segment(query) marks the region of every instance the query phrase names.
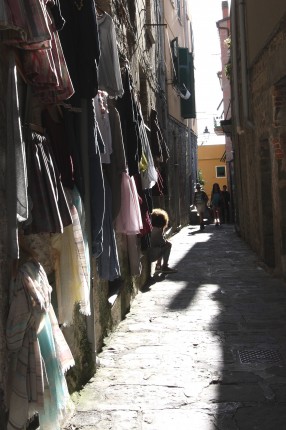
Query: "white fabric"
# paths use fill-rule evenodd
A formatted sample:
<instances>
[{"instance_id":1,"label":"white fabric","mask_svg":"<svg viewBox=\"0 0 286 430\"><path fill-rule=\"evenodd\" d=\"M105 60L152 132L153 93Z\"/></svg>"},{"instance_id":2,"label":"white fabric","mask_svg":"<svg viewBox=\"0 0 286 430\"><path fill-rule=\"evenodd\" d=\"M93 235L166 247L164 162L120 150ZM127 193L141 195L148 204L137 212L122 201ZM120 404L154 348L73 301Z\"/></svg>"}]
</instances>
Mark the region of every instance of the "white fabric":
<instances>
[{"instance_id":1,"label":"white fabric","mask_svg":"<svg viewBox=\"0 0 286 430\"><path fill-rule=\"evenodd\" d=\"M94 102L97 123L105 146L105 154L100 153L101 158L101 162L109 165L111 161L110 156L112 153L112 142L111 129L110 125L106 94L104 96L103 92L99 92L99 94L95 97Z\"/></svg>"},{"instance_id":2,"label":"white fabric","mask_svg":"<svg viewBox=\"0 0 286 430\"><path fill-rule=\"evenodd\" d=\"M140 172L141 177L142 187L144 189L149 189L153 187L156 183L158 179L158 174L155 168L152 154L144 122L142 121L139 128L139 131L142 144L142 152L145 156L147 160L148 165L146 170Z\"/></svg>"},{"instance_id":3,"label":"white fabric","mask_svg":"<svg viewBox=\"0 0 286 430\"><path fill-rule=\"evenodd\" d=\"M27 175L26 166L25 145L22 137L19 108L19 103L17 85L17 79L16 66L14 52L9 50L9 70L6 100L7 124L7 140L6 179L8 222L9 239L8 250L10 257L15 258L19 258L18 233L17 222L22 222L28 218Z\"/></svg>"},{"instance_id":4,"label":"white fabric","mask_svg":"<svg viewBox=\"0 0 286 430\"><path fill-rule=\"evenodd\" d=\"M123 87L119 62L117 44L115 29L113 21L110 15L106 13L97 17L98 29L100 44L101 55L100 56L98 72L98 86L100 90L104 90L112 97L122 96L124 92Z\"/></svg>"}]
</instances>

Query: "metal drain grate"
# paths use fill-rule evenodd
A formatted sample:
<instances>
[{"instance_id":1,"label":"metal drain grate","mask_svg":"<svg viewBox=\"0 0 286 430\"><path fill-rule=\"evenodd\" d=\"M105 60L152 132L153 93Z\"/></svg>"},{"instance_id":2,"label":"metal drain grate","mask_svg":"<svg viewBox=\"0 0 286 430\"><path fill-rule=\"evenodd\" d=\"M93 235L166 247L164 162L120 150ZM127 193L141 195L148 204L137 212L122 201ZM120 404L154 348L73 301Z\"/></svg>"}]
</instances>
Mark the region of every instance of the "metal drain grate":
<instances>
[{"instance_id":1,"label":"metal drain grate","mask_svg":"<svg viewBox=\"0 0 286 430\"><path fill-rule=\"evenodd\" d=\"M238 352L241 363L245 364L254 363L275 363L280 362L282 361L282 357L278 350L239 350Z\"/></svg>"}]
</instances>

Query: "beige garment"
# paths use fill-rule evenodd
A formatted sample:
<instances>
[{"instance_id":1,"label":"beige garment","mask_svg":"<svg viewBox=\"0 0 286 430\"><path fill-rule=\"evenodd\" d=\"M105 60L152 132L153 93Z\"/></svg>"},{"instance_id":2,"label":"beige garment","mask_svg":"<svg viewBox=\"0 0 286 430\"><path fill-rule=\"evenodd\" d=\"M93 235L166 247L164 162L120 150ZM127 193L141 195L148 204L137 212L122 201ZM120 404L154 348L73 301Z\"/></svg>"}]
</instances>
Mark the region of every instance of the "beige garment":
<instances>
[{"instance_id":1,"label":"beige garment","mask_svg":"<svg viewBox=\"0 0 286 430\"><path fill-rule=\"evenodd\" d=\"M72 205L70 209L73 220L73 225L65 227L63 234L58 234L52 235L52 247L54 248L56 256L55 270L56 276L56 286L58 306L58 319L61 324L68 325L72 323L73 317L74 305L79 302L81 314L90 315L90 307L89 286L87 281L86 264L83 263L84 257L83 240L76 208ZM80 242L82 242L82 250L80 247Z\"/></svg>"}]
</instances>

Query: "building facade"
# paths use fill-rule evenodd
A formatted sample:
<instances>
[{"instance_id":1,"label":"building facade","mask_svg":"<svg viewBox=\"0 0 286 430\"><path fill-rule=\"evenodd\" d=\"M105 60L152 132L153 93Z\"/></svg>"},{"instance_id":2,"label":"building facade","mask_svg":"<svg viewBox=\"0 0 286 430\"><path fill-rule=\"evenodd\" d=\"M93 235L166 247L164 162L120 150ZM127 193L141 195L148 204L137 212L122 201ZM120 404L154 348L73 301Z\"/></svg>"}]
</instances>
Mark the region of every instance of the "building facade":
<instances>
[{"instance_id":1,"label":"building facade","mask_svg":"<svg viewBox=\"0 0 286 430\"><path fill-rule=\"evenodd\" d=\"M220 108L222 112L220 116L220 120L216 120L215 129L216 135L225 135L225 153L227 180L226 184L231 195L231 211L233 214L234 208L234 196L235 190L234 171L233 148L231 137L231 91L229 70L230 64L230 22L229 5L228 1L222 1L222 19L216 22L217 29L219 34L221 54L221 69L218 73L222 91L222 99L220 103Z\"/></svg>"},{"instance_id":2,"label":"building facade","mask_svg":"<svg viewBox=\"0 0 286 430\"><path fill-rule=\"evenodd\" d=\"M194 63L194 52L190 3L186 1L171 0L164 0L164 21L166 25L164 33L165 45L166 77L166 95L168 110L167 118L168 136L168 142L170 150L169 173L169 186L170 192L168 208L172 222L176 228L187 223L189 215L189 206L193 199L194 186L196 181L196 170L197 172L196 159L197 136L195 102ZM174 197L179 195L179 200Z\"/></svg>"},{"instance_id":3,"label":"building facade","mask_svg":"<svg viewBox=\"0 0 286 430\"><path fill-rule=\"evenodd\" d=\"M264 263L276 273L285 277L286 271L286 185L285 181L286 163L285 128L286 84L286 62L284 54L286 47L286 31L285 22L286 6L283 1L275 0L271 5L266 1L261 1L257 11L257 3L253 0L242 2L234 0L231 6L231 74L232 96L232 140L234 147L236 190L236 222L238 231L256 252Z\"/></svg>"},{"instance_id":4,"label":"building facade","mask_svg":"<svg viewBox=\"0 0 286 430\"><path fill-rule=\"evenodd\" d=\"M222 144L216 145L210 144L208 145L202 145L198 146L198 168L200 172L203 183L203 188L210 200L213 184L218 183L222 191L223 185L227 185L227 165L224 156L225 146Z\"/></svg>"}]
</instances>

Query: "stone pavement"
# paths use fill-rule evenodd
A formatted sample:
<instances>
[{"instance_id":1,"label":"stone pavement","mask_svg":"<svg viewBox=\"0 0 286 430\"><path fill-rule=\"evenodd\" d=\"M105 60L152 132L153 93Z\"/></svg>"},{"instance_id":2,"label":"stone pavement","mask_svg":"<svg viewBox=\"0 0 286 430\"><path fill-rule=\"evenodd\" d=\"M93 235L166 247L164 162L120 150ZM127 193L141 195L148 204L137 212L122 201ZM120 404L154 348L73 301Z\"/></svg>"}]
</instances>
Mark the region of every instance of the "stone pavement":
<instances>
[{"instance_id":1,"label":"stone pavement","mask_svg":"<svg viewBox=\"0 0 286 430\"><path fill-rule=\"evenodd\" d=\"M186 227L172 238L173 246L170 264L178 267L178 273L166 276L158 276L135 299L130 312L115 331L106 340L106 345L99 356L101 364L95 376L78 396L75 413L64 429L104 430L286 430L286 285L280 280L272 278L259 264L257 258L236 234L232 226L227 225L217 228L210 224L201 234L196 226Z\"/></svg>"}]
</instances>

